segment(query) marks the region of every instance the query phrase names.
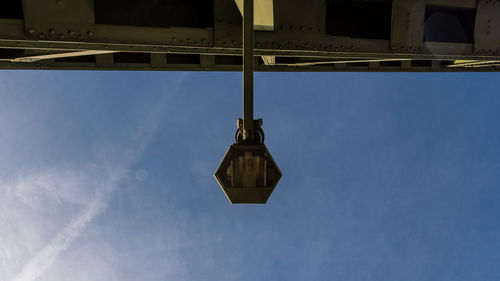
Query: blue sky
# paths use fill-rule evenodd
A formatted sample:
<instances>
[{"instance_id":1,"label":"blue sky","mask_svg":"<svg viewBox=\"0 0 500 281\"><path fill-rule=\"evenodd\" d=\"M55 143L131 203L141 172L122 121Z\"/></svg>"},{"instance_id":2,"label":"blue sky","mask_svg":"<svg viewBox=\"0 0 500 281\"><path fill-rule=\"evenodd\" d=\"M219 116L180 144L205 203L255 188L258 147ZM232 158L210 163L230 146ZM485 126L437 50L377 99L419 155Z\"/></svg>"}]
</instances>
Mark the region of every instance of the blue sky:
<instances>
[{"instance_id":1,"label":"blue sky","mask_svg":"<svg viewBox=\"0 0 500 281\"><path fill-rule=\"evenodd\" d=\"M454 280L500 280L500 204L500 129L499 74L392 73L256 73L255 115L264 119L266 144L283 172L283 177L265 206L231 206L212 175L234 137L236 120L241 114L241 73L1 71L0 79L0 281L111 280L335 280L350 281L373 280Z\"/></svg>"}]
</instances>

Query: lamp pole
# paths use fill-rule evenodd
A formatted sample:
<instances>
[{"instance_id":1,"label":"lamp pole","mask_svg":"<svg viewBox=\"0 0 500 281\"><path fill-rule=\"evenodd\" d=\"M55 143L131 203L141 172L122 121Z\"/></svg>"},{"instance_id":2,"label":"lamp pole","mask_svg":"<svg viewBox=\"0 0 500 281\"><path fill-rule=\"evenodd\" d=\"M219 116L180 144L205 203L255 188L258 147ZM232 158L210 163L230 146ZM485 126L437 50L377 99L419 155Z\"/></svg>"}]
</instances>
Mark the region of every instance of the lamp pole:
<instances>
[{"instance_id":1,"label":"lamp pole","mask_svg":"<svg viewBox=\"0 0 500 281\"><path fill-rule=\"evenodd\" d=\"M253 111L253 102L254 78L253 74L254 66L254 58L253 54L254 40L254 0L243 0L243 88L243 119L238 118L237 125L238 128L235 135L235 143L230 146L214 175L229 200L233 204L265 204L282 175L280 170L267 149L264 143L264 132L262 129L262 119L254 120Z\"/></svg>"},{"instance_id":2,"label":"lamp pole","mask_svg":"<svg viewBox=\"0 0 500 281\"><path fill-rule=\"evenodd\" d=\"M254 136L253 101L254 79L254 58L253 54L254 44L254 0L244 0L243 15L243 89L243 139L244 141L248 140L253 141Z\"/></svg>"}]
</instances>

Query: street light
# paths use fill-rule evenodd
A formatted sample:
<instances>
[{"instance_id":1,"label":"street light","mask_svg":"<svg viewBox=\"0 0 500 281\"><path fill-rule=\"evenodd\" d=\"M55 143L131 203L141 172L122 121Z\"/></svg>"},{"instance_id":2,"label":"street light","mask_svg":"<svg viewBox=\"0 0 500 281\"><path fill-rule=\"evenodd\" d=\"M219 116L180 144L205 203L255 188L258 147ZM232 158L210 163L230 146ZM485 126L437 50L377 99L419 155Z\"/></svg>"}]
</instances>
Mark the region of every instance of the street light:
<instances>
[{"instance_id":1,"label":"street light","mask_svg":"<svg viewBox=\"0 0 500 281\"><path fill-rule=\"evenodd\" d=\"M231 145L215 173L215 177L229 200L232 204L265 204L271 193L281 177L281 172L264 143L264 133L262 129L262 119L253 120L253 68L254 58L253 54L254 0L244 0L243 19L243 95L243 119L238 119L235 140L235 144Z\"/></svg>"}]
</instances>

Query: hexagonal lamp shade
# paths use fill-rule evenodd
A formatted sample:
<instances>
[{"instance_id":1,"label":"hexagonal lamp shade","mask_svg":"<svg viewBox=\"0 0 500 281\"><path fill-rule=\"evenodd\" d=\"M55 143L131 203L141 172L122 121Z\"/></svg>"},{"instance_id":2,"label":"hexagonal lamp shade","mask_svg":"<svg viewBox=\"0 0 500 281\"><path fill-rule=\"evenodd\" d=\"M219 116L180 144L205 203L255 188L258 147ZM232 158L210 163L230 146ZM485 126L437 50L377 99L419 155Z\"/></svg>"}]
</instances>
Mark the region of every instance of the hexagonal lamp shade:
<instances>
[{"instance_id":1,"label":"hexagonal lamp shade","mask_svg":"<svg viewBox=\"0 0 500 281\"><path fill-rule=\"evenodd\" d=\"M229 200L233 204L265 204L282 175L279 168L264 144L253 145L233 144L229 148L226 154L220 164L215 174L215 177Z\"/></svg>"}]
</instances>

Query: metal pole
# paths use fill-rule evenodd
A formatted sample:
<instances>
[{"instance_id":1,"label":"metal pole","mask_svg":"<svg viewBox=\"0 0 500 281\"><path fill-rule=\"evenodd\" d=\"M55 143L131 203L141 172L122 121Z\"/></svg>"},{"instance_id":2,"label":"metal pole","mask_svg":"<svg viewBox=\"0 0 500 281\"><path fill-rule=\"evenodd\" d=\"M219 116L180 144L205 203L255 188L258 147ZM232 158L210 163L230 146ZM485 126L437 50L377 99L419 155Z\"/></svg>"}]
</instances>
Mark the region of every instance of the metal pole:
<instances>
[{"instance_id":1,"label":"metal pole","mask_svg":"<svg viewBox=\"0 0 500 281\"><path fill-rule=\"evenodd\" d=\"M253 138L249 135L253 130L253 83L254 77L253 73L254 69L254 59L253 55L254 41L254 0L244 0L243 19L243 42L244 40L243 49L243 138L247 139L248 137Z\"/></svg>"}]
</instances>

